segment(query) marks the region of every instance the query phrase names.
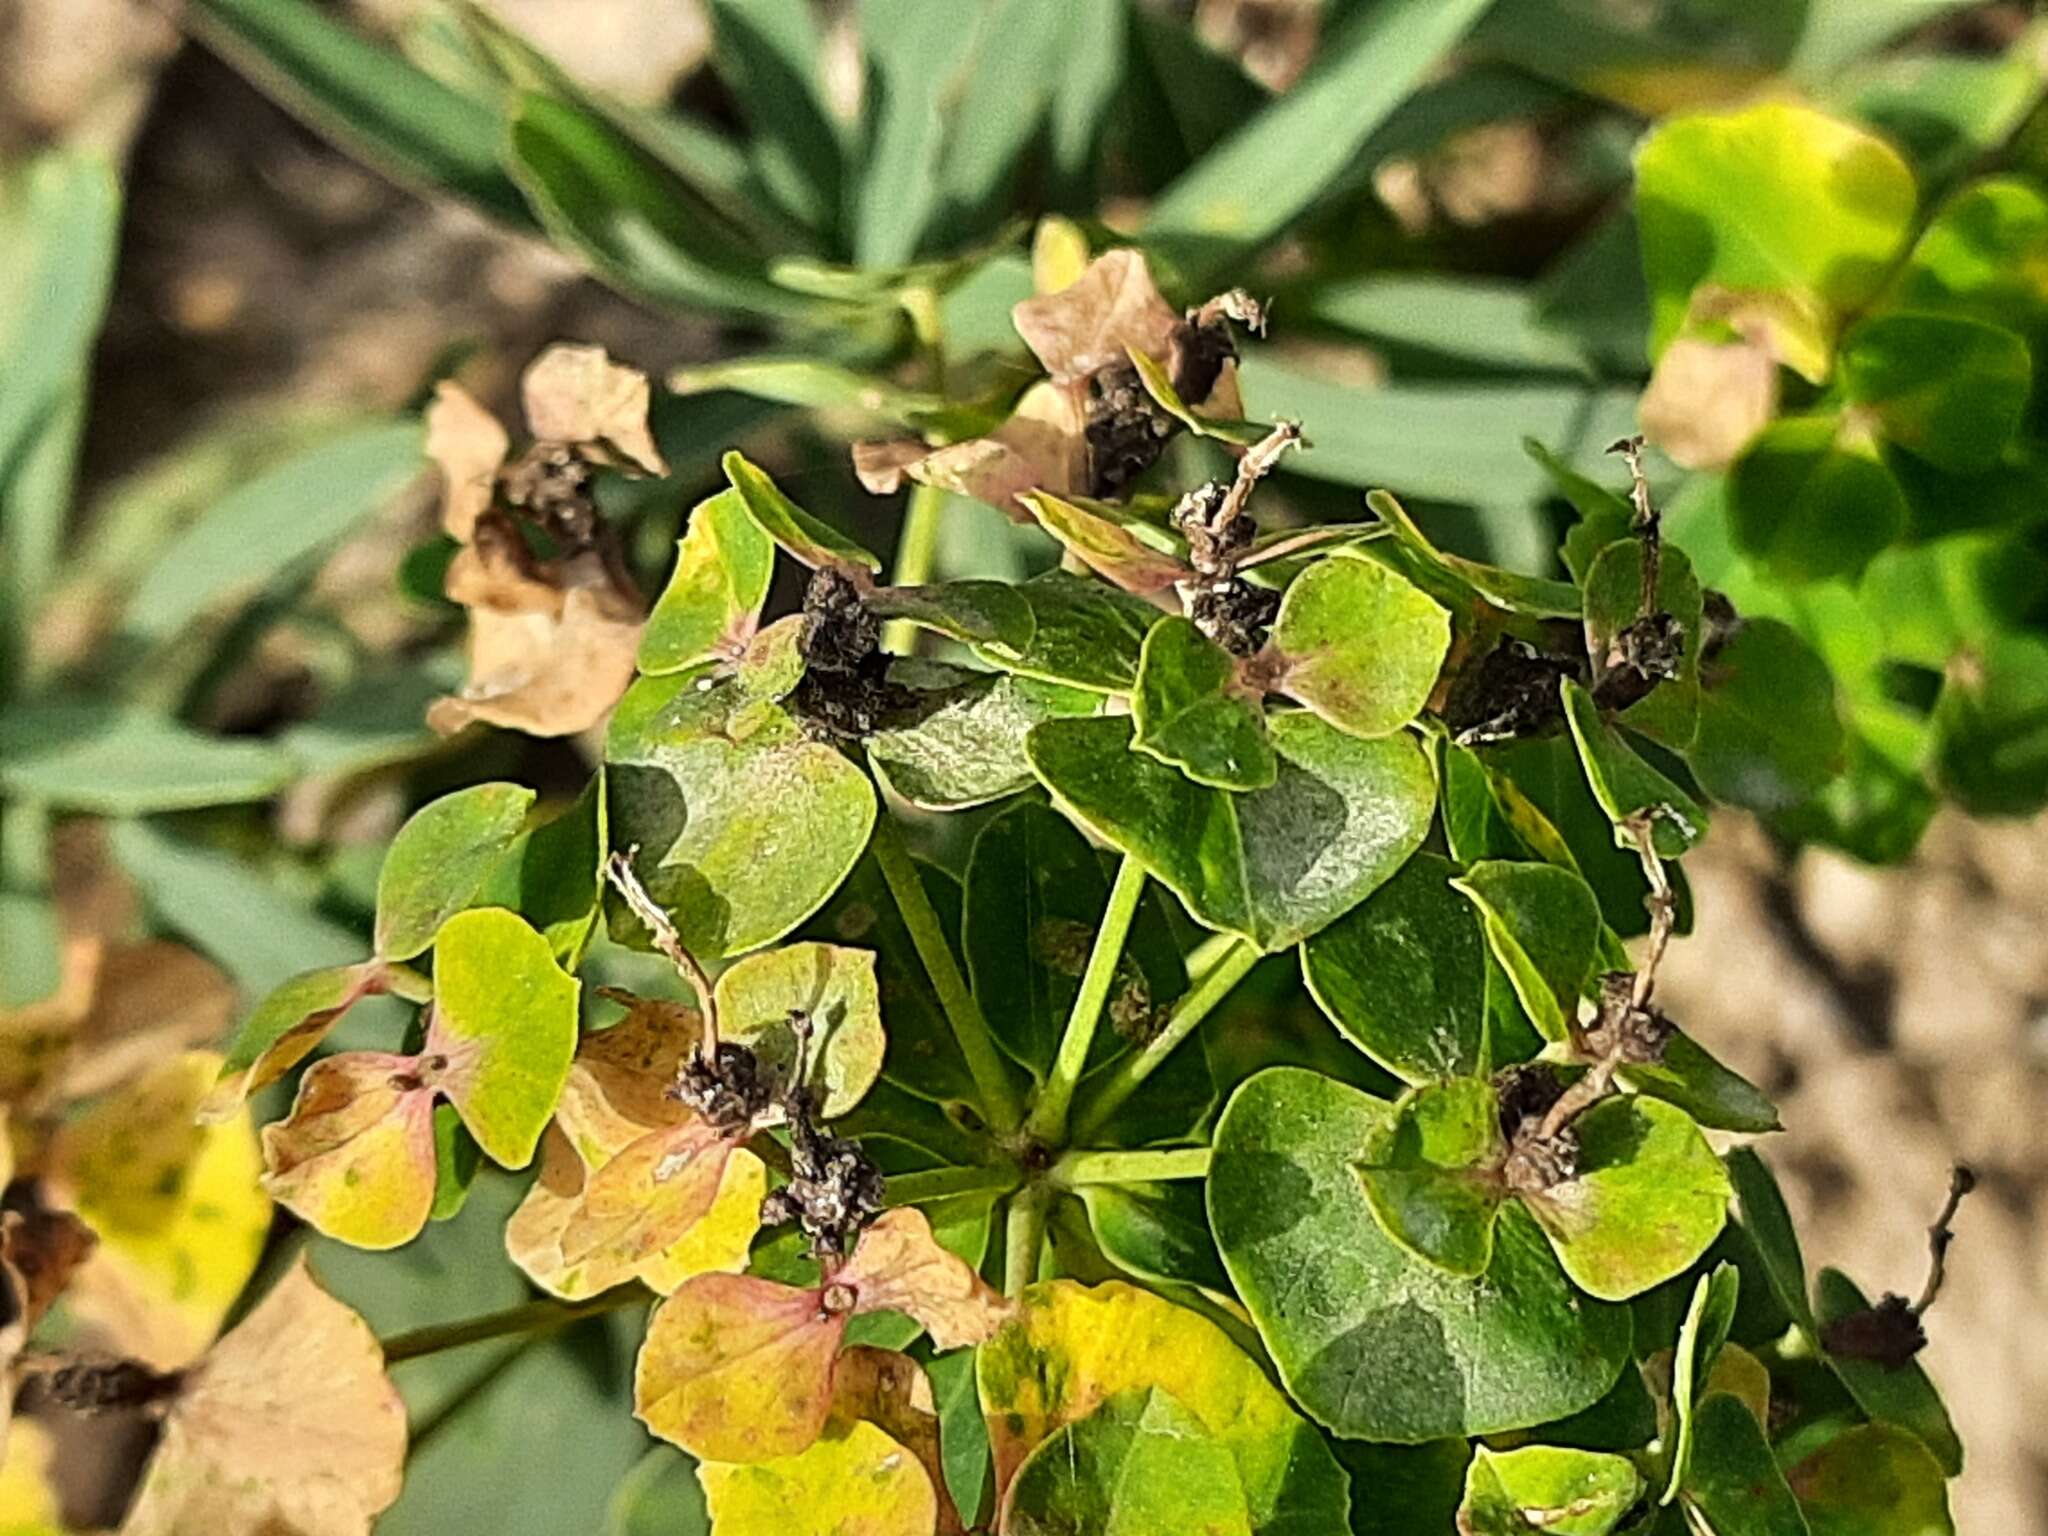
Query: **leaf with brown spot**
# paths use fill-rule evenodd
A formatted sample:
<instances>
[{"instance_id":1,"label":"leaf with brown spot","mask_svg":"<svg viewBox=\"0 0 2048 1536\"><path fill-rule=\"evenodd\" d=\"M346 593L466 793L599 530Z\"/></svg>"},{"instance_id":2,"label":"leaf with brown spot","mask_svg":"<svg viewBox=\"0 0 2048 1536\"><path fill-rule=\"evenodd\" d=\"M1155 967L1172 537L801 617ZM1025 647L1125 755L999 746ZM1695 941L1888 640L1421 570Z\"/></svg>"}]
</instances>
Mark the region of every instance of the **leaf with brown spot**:
<instances>
[{"instance_id":1,"label":"leaf with brown spot","mask_svg":"<svg viewBox=\"0 0 2048 1536\"><path fill-rule=\"evenodd\" d=\"M527 369L522 378L522 403L529 427L539 441L605 449L620 465L660 477L669 471L648 429L650 386L646 375L630 367L613 363L601 347L561 344L548 348Z\"/></svg>"},{"instance_id":2,"label":"leaf with brown spot","mask_svg":"<svg viewBox=\"0 0 2048 1536\"><path fill-rule=\"evenodd\" d=\"M1011 314L1017 331L1056 382L1083 380L1106 366L1123 362L1133 349L1154 358L1167 358L1184 321L1158 290L1142 251L1124 247L1095 258L1075 281L1055 291L1018 302Z\"/></svg>"},{"instance_id":3,"label":"leaf with brown spot","mask_svg":"<svg viewBox=\"0 0 2048 1536\"><path fill-rule=\"evenodd\" d=\"M365 1321L322 1290L301 1260L186 1378L166 1418L163 1432L121 1536L215 1536L260 1532L267 1536L367 1536L374 1518L395 1500L401 1488L407 1433L405 1406L385 1374L382 1352Z\"/></svg>"},{"instance_id":4,"label":"leaf with brown spot","mask_svg":"<svg viewBox=\"0 0 2048 1536\"><path fill-rule=\"evenodd\" d=\"M635 1266L675 1244L709 1213L716 1201L727 1161L738 1143L694 1114L675 1125L645 1133L608 1160L589 1177L576 1208L564 1228L560 1249L565 1263Z\"/></svg>"},{"instance_id":5,"label":"leaf with brown spot","mask_svg":"<svg viewBox=\"0 0 2048 1536\"><path fill-rule=\"evenodd\" d=\"M290 1116L262 1130L266 1189L274 1198L322 1232L358 1247L387 1250L411 1239L426 1225L436 1181L432 1088L419 1081L416 1058L359 1051L330 1057L314 1064L302 1078Z\"/></svg>"}]
</instances>

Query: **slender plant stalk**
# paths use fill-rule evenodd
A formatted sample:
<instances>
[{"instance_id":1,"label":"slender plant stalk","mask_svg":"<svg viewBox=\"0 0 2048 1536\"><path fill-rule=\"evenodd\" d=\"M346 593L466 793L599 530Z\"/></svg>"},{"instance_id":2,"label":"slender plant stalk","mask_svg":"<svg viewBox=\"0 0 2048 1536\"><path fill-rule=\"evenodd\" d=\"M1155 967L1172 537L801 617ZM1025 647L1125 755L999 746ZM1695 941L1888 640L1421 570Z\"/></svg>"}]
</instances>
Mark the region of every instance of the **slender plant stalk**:
<instances>
[{"instance_id":1,"label":"slender plant stalk","mask_svg":"<svg viewBox=\"0 0 2048 1536\"><path fill-rule=\"evenodd\" d=\"M1012 1163L941 1168L891 1176L886 1179L886 1199L890 1206L917 1205L961 1195L987 1193L1006 1194L1018 1188L1023 1180L1022 1170Z\"/></svg>"},{"instance_id":2,"label":"slender plant stalk","mask_svg":"<svg viewBox=\"0 0 2048 1536\"><path fill-rule=\"evenodd\" d=\"M551 1333L585 1318L643 1303L649 1298L644 1288L626 1284L579 1303L538 1300L450 1324L433 1325L401 1333L382 1343L386 1366L497 1338Z\"/></svg>"},{"instance_id":3,"label":"slender plant stalk","mask_svg":"<svg viewBox=\"0 0 2048 1536\"><path fill-rule=\"evenodd\" d=\"M1211 1149L1195 1147L1126 1151L1120 1150L1072 1150L1055 1161L1049 1177L1061 1187L1072 1189L1090 1185L1121 1184L1206 1177L1210 1169Z\"/></svg>"},{"instance_id":4,"label":"slender plant stalk","mask_svg":"<svg viewBox=\"0 0 2048 1536\"><path fill-rule=\"evenodd\" d=\"M975 1084L989 1122L1000 1136L1014 1134L1023 1119L1017 1093L980 1009L964 979L894 817L884 809L871 842L874 855L928 975Z\"/></svg>"},{"instance_id":5,"label":"slender plant stalk","mask_svg":"<svg viewBox=\"0 0 2048 1536\"><path fill-rule=\"evenodd\" d=\"M1145 884L1146 872L1134 857L1126 853L1121 863L1054 1061L1025 1126L1027 1134L1050 1146L1063 1145L1074 1092L1086 1065Z\"/></svg>"},{"instance_id":6,"label":"slender plant stalk","mask_svg":"<svg viewBox=\"0 0 2048 1536\"><path fill-rule=\"evenodd\" d=\"M929 582L933 573L947 492L919 483L912 487L901 526L892 578L894 586L912 586ZM908 654L915 649L916 627L909 620L895 619L885 624L881 642L884 649L897 654Z\"/></svg>"},{"instance_id":7,"label":"slender plant stalk","mask_svg":"<svg viewBox=\"0 0 2048 1536\"><path fill-rule=\"evenodd\" d=\"M1084 1143L1092 1139L1192 1030L1219 1004L1262 956L1255 946L1241 939L1224 953L1179 1002L1165 1026L1143 1049L1124 1058L1109 1074L1101 1087L1082 1105L1074 1140Z\"/></svg>"},{"instance_id":8,"label":"slender plant stalk","mask_svg":"<svg viewBox=\"0 0 2048 1536\"><path fill-rule=\"evenodd\" d=\"M1019 1191L1010 1201L1005 1232L1005 1295L1014 1298L1037 1279L1053 1192L1046 1184L1033 1184Z\"/></svg>"},{"instance_id":9,"label":"slender plant stalk","mask_svg":"<svg viewBox=\"0 0 2048 1536\"><path fill-rule=\"evenodd\" d=\"M477 1399L493 1387L546 1336L536 1333L524 1336L498 1352L495 1358L475 1373L428 1414L410 1428L407 1443L407 1456L414 1456L444 1428Z\"/></svg>"}]
</instances>

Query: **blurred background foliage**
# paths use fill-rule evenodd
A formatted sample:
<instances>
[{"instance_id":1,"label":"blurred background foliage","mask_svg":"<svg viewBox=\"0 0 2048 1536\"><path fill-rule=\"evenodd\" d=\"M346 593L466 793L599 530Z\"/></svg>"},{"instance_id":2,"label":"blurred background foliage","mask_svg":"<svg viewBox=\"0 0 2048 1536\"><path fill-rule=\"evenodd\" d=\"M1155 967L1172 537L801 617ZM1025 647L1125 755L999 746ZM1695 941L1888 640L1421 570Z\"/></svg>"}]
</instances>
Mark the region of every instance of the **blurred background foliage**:
<instances>
[{"instance_id":1,"label":"blurred background foliage","mask_svg":"<svg viewBox=\"0 0 2048 1536\"><path fill-rule=\"evenodd\" d=\"M1825 659L1845 738L1798 789L1712 786L1763 815L1775 838L1902 860L1943 798L1984 816L2032 815L2048 798L2048 524L2037 351L2048 339L2048 37L2023 5L1904 0L708 0L698 3L186 0L177 21L112 0L18 6L0 84L0 1012L59 995L66 938L169 932L204 954L242 997L361 952L381 849L409 806L453 784L514 776L560 799L588 772L581 743L427 731L425 704L460 680L460 613L440 595L451 544L432 530L416 408L456 368L496 405L541 340L589 336L660 377L653 423L671 475L602 488L648 592L727 447L742 444L812 510L892 555L901 579L1026 574L1056 560L1051 541L966 498L873 498L853 478L847 444L879 435L970 436L1001 416L1033 372L1008 318L1049 238L1142 243L1177 302L1235 283L1272 300L1273 330L1242 370L1251 415L1307 421L1312 441L1260 500L1277 524L1353 520L1367 486L1396 490L1442 547L1528 573L1556 572L1572 524L1615 512L1608 444L1647 421L1669 535L1742 613L1782 619L1800 650L1756 695L1762 710ZM565 1339L437 1362L406 1381L424 1451L386 1530L679 1529L663 1501L696 1497L665 1451L622 1482L646 1443L613 1402L627 1336L593 1321ZM506 1192L487 1177L467 1212L391 1262L323 1250L322 1270L385 1333L516 1299L524 1287L496 1249ZM1162 488L1211 472L1215 445L1183 437L1153 475ZM519 1471L540 1412L588 1454ZM337 1048L391 1028L371 1006L352 1015ZM237 76L304 125L283 133Z\"/></svg>"}]
</instances>

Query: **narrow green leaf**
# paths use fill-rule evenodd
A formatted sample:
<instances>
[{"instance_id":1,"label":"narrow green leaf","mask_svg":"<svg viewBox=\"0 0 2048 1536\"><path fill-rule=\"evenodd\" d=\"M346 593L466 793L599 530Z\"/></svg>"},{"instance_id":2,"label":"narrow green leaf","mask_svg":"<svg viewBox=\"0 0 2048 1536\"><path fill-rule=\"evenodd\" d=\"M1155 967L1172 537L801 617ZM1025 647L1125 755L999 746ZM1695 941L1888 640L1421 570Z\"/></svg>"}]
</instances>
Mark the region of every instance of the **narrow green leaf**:
<instances>
[{"instance_id":1,"label":"narrow green leaf","mask_svg":"<svg viewBox=\"0 0 2048 1536\"><path fill-rule=\"evenodd\" d=\"M1817 1341L1818 1327L1808 1293L1806 1275L1798 1237L1773 1174L1758 1154L1749 1147L1736 1147L1728 1153L1726 1161L1744 1228L1753 1243L1764 1273L1781 1306L1812 1341Z\"/></svg>"},{"instance_id":2,"label":"narrow green leaf","mask_svg":"<svg viewBox=\"0 0 2048 1536\"><path fill-rule=\"evenodd\" d=\"M823 96L822 40L814 10L803 0L712 0L713 64L753 131L751 149L754 165L769 192L809 228L828 234L836 227L841 206L842 149L840 137Z\"/></svg>"},{"instance_id":3,"label":"narrow green leaf","mask_svg":"<svg viewBox=\"0 0 2048 1536\"><path fill-rule=\"evenodd\" d=\"M1741 1400L1724 1392L1708 1396L1698 1409L1695 1450L1684 1492L1685 1501L1714 1536L1810 1536L1809 1528L1755 1418Z\"/></svg>"},{"instance_id":4,"label":"narrow green leaf","mask_svg":"<svg viewBox=\"0 0 2048 1536\"><path fill-rule=\"evenodd\" d=\"M1187 619L1172 615L1155 623L1142 648L1136 690L1132 697L1133 747L1181 770L1196 783L1228 790L1255 790L1274 784L1279 762L1268 737L1261 702L1238 685L1235 660Z\"/></svg>"},{"instance_id":5,"label":"narrow green leaf","mask_svg":"<svg viewBox=\"0 0 2048 1536\"><path fill-rule=\"evenodd\" d=\"M762 532L795 559L814 570L830 564L862 566L871 571L880 571L882 561L864 548L799 507L784 494L771 477L735 450L727 453L721 461L724 472Z\"/></svg>"},{"instance_id":6,"label":"narrow green leaf","mask_svg":"<svg viewBox=\"0 0 2048 1536\"><path fill-rule=\"evenodd\" d=\"M1614 826L1618 845L1633 845L1624 824L1638 818L1648 818L1655 851L1663 858L1677 858L1699 842L1707 831L1707 814L1702 806L1635 751L1601 716L1588 691L1568 678L1562 684L1570 727L1590 788Z\"/></svg>"},{"instance_id":7,"label":"narrow green leaf","mask_svg":"<svg viewBox=\"0 0 2048 1536\"><path fill-rule=\"evenodd\" d=\"M1495 1219L1505 1195L1497 1174L1503 1151L1499 1104L1491 1085L1482 1078L1455 1078L1443 1083L1414 1088L1400 1099L1384 1132L1367 1146L1357 1169L1370 1207L1385 1233L1406 1251L1449 1274L1469 1279L1483 1275L1492 1260Z\"/></svg>"},{"instance_id":8,"label":"narrow green leaf","mask_svg":"<svg viewBox=\"0 0 2048 1536\"><path fill-rule=\"evenodd\" d=\"M1489 861L1472 866L1452 887L1469 898L1482 915L1488 944L1510 979L1526 1013L1547 1041L1565 1041L1598 961L1601 921L1597 900L1586 882L1571 871L1547 864Z\"/></svg>"},{"instance_id":9,"label":"narrow green leaf","mask_svg":"<svg viewBox=\"0 0 2048 1536\"><path fill-rule=\"evenodd\" d=\"M363 39L305 0L195 0L185 19L205 44L290 110L352 152L421 190L452 192L499 219L525 229L532 216L499 162L500 124L490 104L459 92L395 55Z\"/></svg>"},{"instance_id":10,"label":"narrow green leaf","mask_svg":"<svg viewBox=\"0 0 2048 1536\"><path fill-rule=\"evenodd\" d=\"M18 709L0 719L0 790L45 801L50 806L114 816L130 816L267 799L292 779L294 770L291 760L270 744L250 739L207 736L173 720L112 704L51 702Z\"/></svg>"}]
</instances>

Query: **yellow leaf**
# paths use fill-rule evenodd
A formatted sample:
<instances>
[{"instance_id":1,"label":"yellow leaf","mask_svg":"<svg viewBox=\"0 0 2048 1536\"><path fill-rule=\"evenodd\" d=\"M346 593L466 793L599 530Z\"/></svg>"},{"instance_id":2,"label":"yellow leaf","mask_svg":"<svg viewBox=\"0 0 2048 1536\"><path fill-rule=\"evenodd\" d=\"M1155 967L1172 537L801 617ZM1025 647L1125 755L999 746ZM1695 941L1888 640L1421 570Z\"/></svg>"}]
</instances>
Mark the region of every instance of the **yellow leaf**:
<instances>
[{"instance_id":1,"label":"yellow leaf","mask_svg":"<svg viewBox=\"0 0 2048 1536\"><path fill-rule=\"evenodd\" d=\"M799 1454L743 1465L705 1462L698 1471L718 1536L932 1536L938 1522L938 1502L932 1481L917 1458L871 1422L839 1420Z\"/></svg>"},{"instance_id":2,"label":"yellow leaf","mask_svg":"<svg viewBox=\"0 0 2048 1536\"><path fill-rule=\"evenodd\" d=\"M81 1319L105 1331L113 1348L158 1370L175 1370L202 1354L253 1274L271 1223L272 1205L259 1186L261 1161L246 1110L216 1125L200 1126L193 1117L219 1070L219 1056L196 1051L166 1062L62 1128L50 1148L51 1181L97 1234L101 1244L74 1280L68 1303Z\"/></svg>"},{"instance_id":3,"label":"yellow leaf","mask_svg":"<svg viewBox=\"0 0 2048 1536\"><path fill-rule=\"evenodd\" d=\"M432 1117L434 1093L417 1081L415 1058L355 1051L325 1058L304 1073L290 1116L262 1130L263 1159L269 1170L263 1181L272 1196L324 1234L359 1247L382 1250L398 1246L420 1233L430 1213L437 1176Z\"/></svg>"}]
</instances>

